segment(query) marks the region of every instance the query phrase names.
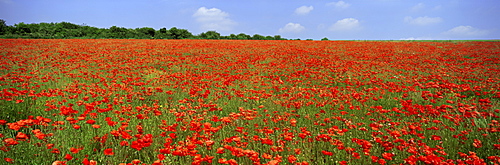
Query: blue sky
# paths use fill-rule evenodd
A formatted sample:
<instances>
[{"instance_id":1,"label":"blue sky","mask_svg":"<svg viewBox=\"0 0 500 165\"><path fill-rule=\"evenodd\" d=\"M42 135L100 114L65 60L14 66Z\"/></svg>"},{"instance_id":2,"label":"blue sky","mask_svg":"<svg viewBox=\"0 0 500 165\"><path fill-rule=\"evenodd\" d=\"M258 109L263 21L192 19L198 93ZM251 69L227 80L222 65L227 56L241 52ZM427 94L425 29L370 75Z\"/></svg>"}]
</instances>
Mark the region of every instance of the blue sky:
<instances>
[{"instance_id":1,"label":"blue sky","mask_svg":"<svg viewBox=\"0 0 500 165\"><path fill-rule=\"evenodd\" d=\"M325 37L332 39L366 40L383 39L397 40L402 39L500 39L500 0L341 0L317 0L313 1L299 0L264 0L242 1L218 0L183 0L179 1L167 0L0 0L0 19L4 19L9 26L18 23L62 22L63 21L103 28L114 26L130 28L147 27L158 29L164 27L168 29L172 27L187 29L195 35L210 30L214 30L224 35L244 33L251 35L255 34L266 35L280 35L285 38L318 39Z\"/></svg>"}]
</instances>

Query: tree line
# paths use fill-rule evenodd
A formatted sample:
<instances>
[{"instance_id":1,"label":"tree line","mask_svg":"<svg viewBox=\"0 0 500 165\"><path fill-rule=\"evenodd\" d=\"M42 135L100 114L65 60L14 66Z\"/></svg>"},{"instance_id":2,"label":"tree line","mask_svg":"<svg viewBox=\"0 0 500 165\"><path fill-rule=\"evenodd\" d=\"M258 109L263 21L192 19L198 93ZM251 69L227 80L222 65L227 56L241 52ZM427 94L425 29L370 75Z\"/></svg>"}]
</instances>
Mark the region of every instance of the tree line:
<instances>
[{"instance_id":1,"label":"tree line","mask_svg":"<svg viewBox=\"0 0 500 165\"><path fill-rule=\"evenodd\" d=\"M4 20L0 19L0 38L22 38L45 39L72 39L76 38L87 39L164 39L227 39L250 40L287 40L279 35L271 36L265 36L257 34L249 35L243 33L237 34L231 34L227 36L223 36L219 33L215 31L209 31L196 35L194 35L186 29L181 29L174 27L169 29L163 28L156 30L150 27L134 28L136 29L113 26L109 28L101 28L93 27L83 24L84 25L79 25L67 22L53 23L35 23L27 24L22 22L11 26L7 25Z\"/></svg>"}]
</instances>

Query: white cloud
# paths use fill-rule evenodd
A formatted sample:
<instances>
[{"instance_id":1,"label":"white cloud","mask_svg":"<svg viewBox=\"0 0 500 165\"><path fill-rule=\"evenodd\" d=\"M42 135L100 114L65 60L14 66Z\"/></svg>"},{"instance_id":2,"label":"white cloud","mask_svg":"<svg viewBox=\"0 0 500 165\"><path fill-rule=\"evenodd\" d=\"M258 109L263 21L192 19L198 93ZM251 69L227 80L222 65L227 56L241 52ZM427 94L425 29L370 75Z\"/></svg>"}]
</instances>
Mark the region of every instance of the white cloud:
<instances>
[{"instance_id":1,"label":"white cloud","mask_svg":"<svg viewBox=\"0 0 500 165\"><path fill-rule=\"evenodd\" d=\"M407 38L401 38L398 40L435 40L435 39L428 37L411 37Z\"/></svg>"},{"instance_id":2,"label":"white cloud","mask_svg":"<svg viewBox=\"0 0 500 165\"><path fill-rule=\"evenodd\" d=\"M351 18L344 18L346 19L339 20L331 26L329 30L334 31L346 31L357 30L361 29L360 23L357 19Z\"/></svg>"},{"instance_id":3,"label":"white cloud","mask_svg":"<svg viewBox=\"0 0 500 165\"><path fill-rule=\"evenodd\" d=\"M297 33L302 31L305 30L305 27L300 25L301 24L295 23L289 23L284 26L284 27L279 29L279 33Z\"/></svg>"},{"instance_id":4,"label":"white cloud","mask_svg":"<svg viewBox=\"0 0 500 165\"><path fill-rule=\"evenodd\" d=\"M414 18L409 16L408 16L404 18L404 22L411 24L423 26L426 25L438 23L442 22L442 18L438 17L426 17L428 16Z\"/></svg>"},{"instance_id":5,"label":"white cloud","mask_svg":"<svg viewBox=\"0 0 500 165\"><path fill-rule=\"evenodd\" d=\"M295 14L300 15L305 15L307 14L314 9L313 6L302 6L296 9L295 10Z\"/></svg>"},{"instance_id":6,"label":"white cloud","mask_svg":"<svg viewBox=\"0 0 500 165\"><path fill-rule=\"evenodd\" d=\"M419 40L413 37L408 37L410 38L401 38L398 40Z\"/></svg>"},{"instance_id":7,"label":"white cloud","mask_svg":"<svg viewBox=\"0 0 500 165\"><path fill-rule=\"evenodd\" d=\"M335 2L327 3L327 6L335 6L336 8L343 9L347 8L351 5L343 1L337 1L339 2Z\"/></svg>"},{"instance_id":8,"label":"white cloud","mask_svg":"<svg viewBox=\"0 0 500 165\"><path fill-rule=\"evenodd\" d=\"M201 7L192 15L201 26L200 26L202 30L213 30L228 31L232 30L232 29L237 23L230 19L229 18L229 14L217 8L212 8L208 9L205 7Z\"/></svg>"},{"instance_id":9,"label":"white cloud","mask_svg":"<svg viewBox=\"0 0 500 165\"><path fill-rule=\"evenodd\" d=\"M422 3L420 3L416 5L411 8L410 11L415 12L420 10L424 8L426 6Z\"/></svg>"},{"instance_id":10,"label":"white cloud","mask_svg":"<svg viewBox=\"0 0 500 165\"><path fill-rule=\"evenodd\" d=\"M443 34L449 37L457 38L464 37L481 37L487 35L489 32L487 30L483 30L475 28L471 26L458 26L456 27L451 29L447 31L442 33Z\"/></svg>"}]
</instances>

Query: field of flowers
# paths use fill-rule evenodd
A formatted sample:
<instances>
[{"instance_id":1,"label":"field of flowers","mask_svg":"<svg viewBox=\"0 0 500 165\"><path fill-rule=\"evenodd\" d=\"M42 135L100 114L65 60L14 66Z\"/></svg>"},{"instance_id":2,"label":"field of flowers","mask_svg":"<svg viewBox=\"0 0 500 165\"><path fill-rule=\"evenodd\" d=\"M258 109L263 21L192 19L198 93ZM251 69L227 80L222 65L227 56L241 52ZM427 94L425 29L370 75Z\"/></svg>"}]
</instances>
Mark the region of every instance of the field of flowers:
<instances>
[{"instance_id":1,"label":"field of flowers","mask_svg":"<svg viewBox=\"0 0 500 165\"><path fill-rule=\"evenodd\" d=\"M500 164L500 42L432 42L322 41L174 40L45 40L1 39L0 47L0 164L248 164L496 164Z\"/></svg>"}]
</instances>

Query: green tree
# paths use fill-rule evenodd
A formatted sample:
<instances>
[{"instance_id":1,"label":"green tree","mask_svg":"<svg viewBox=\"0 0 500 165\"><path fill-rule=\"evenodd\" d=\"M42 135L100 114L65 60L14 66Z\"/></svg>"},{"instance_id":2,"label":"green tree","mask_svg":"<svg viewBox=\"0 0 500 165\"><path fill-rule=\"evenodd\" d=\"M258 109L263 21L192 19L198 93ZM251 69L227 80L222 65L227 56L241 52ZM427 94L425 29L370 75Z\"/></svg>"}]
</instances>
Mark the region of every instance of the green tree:
<instances>
[{"instance_id":1,"label":"green tree","mask_svg":"<svg viewBox=\"0 0 500 165\"><path fill-rule=\"evenodd\" d=\"M56 23L59 25L57 26L60 26L65 29L77 29L81 26L80 25L72 24L74 23L65 22Z\"/></svg>"},{"instance_id":2,"label":"green tree","mask_svg":"<svg viewBox=\"0 0 500 165\"><path fill-rule=\"evenodd\" d=\"M175 27L173 27L167 31L167 38L170 39L184 39L189 38L193 36L192 33L185 29L179 29Z\"/></svg>"},{"instance_id":3,"label":"green tree","mask_svg":"<svg viewBox=\"0 0 500 165\"><path fill-rule=\"evenodd\" d=\"M145 38L152 39L150 38L173 39L199 38L206 39L231 39L246 40L250 39L259 40L282 40L281 36L277 35L273 36L264 36L257 34L252 36L242 33L236 35L231 33L229 36L221 36L221 34L215 31L208 31L195 36L192 33L185 29L181 29L174 27L167 30L166 28L162 28L157 31L153 28L147 27L132 29L121 27L113 26L109 28L100 28L88 26L84 24L80 25L67 22L53 23L35 23L27 24L23 22L10 26L7 25L5 20L0 19L0 35L5 38Z\"/></svg>"},{"instance_id":4,"label":"green tree","mask_svg":"<svg viewBox=\"0 0 500 165\"><path fill-rule=\"evenodd\" d=\"M142 28L136 28L135 30L138 34L139 38L153 38L155 35L155 29L148 27L144 27Z\"/></svg>"},{"instance_id":5,"label":"green tree","mask_svg":"<svg viewBox=\"0 0 500 165\"><path fill-rule=\"evenodd\" d=\"M167 33L167 29L166 28L162 28L158 31L161 33Z\"/></svg>"},{"instance_id":6,"label":"green tree","mask_svg":"<svg viewBox=\"0 0 500 165\"><path fill-rule=\"evenodd\" d=\"M52 38L52 37L54 34L54 23L39 23L38 32L39 35L43 36L43 38Z\"/></svg>"},{"instance_id":7,"label":"green tree","mask_svg":"<svg viewBox=\"0 0 500 165\"><path fill-rule=\"evenodd\" d=\"M243 34L245 33L241 33L237 35L237 39L240 40L244 40L251 39L251 36L249 35Z\"/></svg>"},{"instance_id":8,"label":"green tree","mask_svg":"<svg viewBox=\"0 0 500 165\"><path fill-rule=\"evenodd\" d=\"M180 34L179 29L175 27L170 28L167 32L167 39L179 39L180 35L179 37Z\"/></svg>"},{"instance_id":9,"label":"green tree","mask_svg":"<svg viewBox=\"0 0 500 165\"><path fill-rule=\"evenodd\" d=\"M23 22L21 22L16 24L15 23L13 33L17 35L19 35L24 38L41 38L37 35L32 33L36 33L38 30L38 24L26 24Z\"/></svg>"},{"instance_id":10,"label":"green tree","mask_svg":"<svg viewBox=\"0 0 500 165\"><path fill-rule=\"evenodd\" d=\"M127 36L128 29L127 29L123 27L121 27L113 26L109 28L109 35L106 37L115 38L128 38L129 36L128 34Z\"/></svg>"},{"instance_id":11,"label":"green tree","mask_svg":"<svg viewBox=\"0 0 500 165\"><path fill-rule=\"evenodd\" d=\"M21 22L19 23L14 25L16 29L15 28L15 33L19 34L30 33L31 31L27 24L23 23L25 22Z\"/></svg>"},{"instance_id":12,"label":"green tree","mask_svg":"<svg viewBox=\"0 0 500 165\"><path fill-rule=\"evenodd\" d=\"M8 27L5 20L1 19L0 20L0 35L6 34L8 31Z\"/></svg>"},{"instance_id":13,"label":"green tree","mask_svg":"<svg viewBox=\"0 0 500 165\"><path fill-rule=\"evenodd\" d=\"M159 29L159 30L155 32L154 38L159 39L163 39L167 38L167 34L168 30L166 28L163 28Z\"/></svg>"},{"instance_id":14,"label":"green tree","mask_svg":"<svg viewBox=\"0 0 500 165\"><path fill-rule=\"evenodd\" d=\"M102 37L101 34L104 30L99 28L88 26L83 26L80 28L80 32L81 31L83 36L81 37L88 38L100 38Z\"/></svg>"},{"instance_id":15,"label":"green tree","mask_svg":"<svg viewBox=\"0 0 500 165\"><path fill-rule=\"evenodd\" d=\"M326 37L325 37L320 40L322 41L326 41L330 40Z\"/></svg>"},{"instance_id":16,"label":"green tree","mask_svg":"<svg viewBox=\"0 0 500 165\"><path fill-rule=\"evenodd\" d=\"M254 34L251 39L256 40L263 40L266 38L263 36L258 34Z\"/></svg>"},{"instance_id":17,"label":"green tree","mask_svg":"<svg viewBox=\"0 0 500 165\"><path fill-rule=\"evenodd\" d=\"M77 29L65 29L65 37L63 38L69 38L82 37L84 35L81 30Z\"/></svg>"},{"instance_id":18,"label":"green tree","mask_svg":"<svg viewBox=\"0 0 500 165\"><path fill-rule=\"evenodd\" d=\"M221 37L220 33L219 33L215 31L206 31L208 32L201 33L199 36L200 38L205 39L220 39Z\"/></svg>"}]
</instances>

